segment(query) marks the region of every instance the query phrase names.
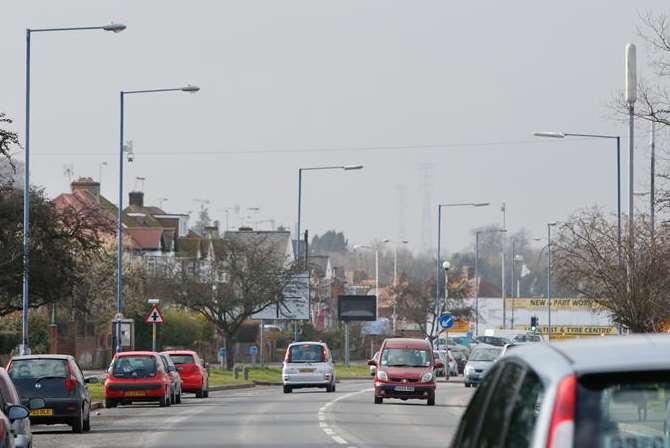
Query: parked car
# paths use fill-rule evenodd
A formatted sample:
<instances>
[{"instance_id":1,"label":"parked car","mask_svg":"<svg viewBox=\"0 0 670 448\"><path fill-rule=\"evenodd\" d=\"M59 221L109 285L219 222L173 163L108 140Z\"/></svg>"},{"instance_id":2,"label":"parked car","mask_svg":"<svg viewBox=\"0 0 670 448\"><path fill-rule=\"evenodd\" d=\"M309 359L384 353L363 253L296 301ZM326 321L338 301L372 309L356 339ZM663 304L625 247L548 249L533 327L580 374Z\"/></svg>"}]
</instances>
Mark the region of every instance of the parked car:
<instances>
[{"instance_id":1,"label":"parked car","mask_svg":"<svg viewBox=\"0 0 670 448\"><path fill-rule=\"evenodd\" d=\"M453 350L452 354L457 364L457 368L458 374L462 374L464 373L464 369L468 359L466 353L463 351Z\"/></svg>"},{"instance_id":2,"label":"parked car","mask_svg":"<svg viewBox=\"0 0 670 448\"><path fill-rule=\"evenodd\" d=\"M524 333L515 335L511 338L511 342L516 344L533 343L539 343L544 342L543 338L540 334L532 333Z\"/></svg>"},{"instance_id":3,"label":"parked car","mask_svg":"<svg viewBox=\"0 0 670 448\"><path fill-rule=\"evenodd\" d=\"M472 352L468 361L464 369L464 381L465 387L469 387L479 384L493 364L501 355L502 351L501 347L480 344Z\"/></svg>"},{"instance_id":4,"label":"parked car","mask_svg":"<svg viewBox=\"0 0 670 448\"><path fill-rule=\"evenodd\" d=\"M666 397L670 395L670 339L665 335L635 335L629 336L602 337L549 344L528 344L518 347L497 362L486 376L467 407L451 445L452 448L468 448L492 446L542 448L631 447L665 447L668 440L662 430L666 407Z\"/></svg>"},{"instance_id":5,"label":"parked car","mask_svg":"<svg viewBox=\"0 0 670 448\"><path fill-rule=\"evenodd\" d=\"M176 366L167 353L161 353L160 356L168 373L172 381L171 386L171 402L174 404L180 404L182 400L182 382L181 377L178 371Z\"/></svg>"},{"instance_id":6,"label":"parked car","mask_svg":"<svg viewBox=\"0 0 670 448\"><path fill-rule=\"evenodd\" d=\"M495 346L500 347L504 347L504 345L511 343L511 340L508 338L500 336L479 336L474 339L479 344L483 344Z\"/></svg>"},{"instance_id":7,"label":"parked car","mask_svg":"<svg viewBox=\"0 0 670 448\"><path fill-rule=\"evenodd\" d=\"M205 361L201 359L197 352L189 350L171 350L163 353L167 354L175 365L180 375L182 384L181 383L182 392L191 393L195 393L196 398L207 398L209 395L209 385L207 365Z\"/></svg>"},{"instance_id":8,"label":"parked car","mask_svg":"<svg viewBox=\"0 0 670 448\"><path fill-rule=\"evenodd\" d=\"M385 398L394 398L403 400L412 399L419 399L426 400L429 406L433 406L435 402L435 369L444 369L445 365L440 359L435 357L430 343L422 339L398 338L391 338L384 341L380 350L379 361L370 360L368 365L375 365L377 369L374 385L374 404L382 404Z\"/></svg>"},{"instance_id":9,"label":"parked car","mask_svg":"<svg viewBox=\"0 0 670 448\"><path fill-rule=\"evenodd\" d=\"M130 404L134 402L158 402L161 407L171 406L171 398L172 380L159 354L154 352L144 351L135 351L133 352L120 352L115 355L108 371L104 385L105 401L105 408L113 408L120 404Z\"/></svg>"},{"instance_id":10,"label":"parked car","mask_svg":"<svg viewBox=\"0 0 670 448\"><path fill-rule=\"evenodd\" d=\"M458 364L451 350L448 350L447 355L448 353L449 365L448 363L449 369L449 376L458 376L459 373L458 368Z\"/></svg>"},{"instance_id":11,"label":"parked car","mask_svg":"<svg viewBox=\"0 0 670 448\"><path fill-rule=\"evenodd\" d=\"M336 373L332 355L326 344L321 342L298 342L289 345L286 352L282 371L283 387L284 393L291 393L293 389L314 387L325 388L327 392L335 392L336 388Z\"/></svg>"},{"instance_id":12,"label":"parked car","mask_svg":"<svg viewBox=\"0 0 670 448\"><path fill-rule=\"evenodd\" d=\"M4 411L0 411L0 448L16 448L15 442L19 439L13 433L13 426L15 422L28 419L29 413L29 409L21 405L17 405L9 405L3 406Z\"/></svg>"},{"instance_id":13,"label":"parked car","mask_svg":"<svg viewBox=\"0 0 670 448\"><path fill-rule=\"evenodd\" d=\"M5 369L0 368L0 411L7 413L10 406L22 405L22 401L9 375ZM29 418L12 420L10 428L14 436L14 446L17 448L30 448L32 445L32 432ZM43 408L45 404L43 399L39 398L33 398L26 403L28 409L32 411Z\"/></svg>"},{"instance_id":14,"label":"parked car","mask_svg":"<svg viewBox=\"0 0 670 448\"><path fill-rule=\"evenodd\" d=\"M98 381L96 377L85 378L74 357L67 355L55 355L46 355L15 356L10 361L7 368L8 373L16 388L23 403L28 403L35 398L44 400L44 406L30 411L30 420L32 424L66 424L71 426L73 432L80 433L90 430L90 416L91 398L86 385Z\"/></svg>"},{"instance_id":15,"label":"parked car","mask_svg":"<svg viewBox=\"0 0 670 448\"><path fill-rule=\"evenodd\" d=\"M369 369L370 375L374 377L376 373L376 365L369 365ZM378 361L379 353L381 352L377 351L374 355L372 359L376 361Z\"/></svg>"},{"instance_id":16,"label":"parked car","mask_svg":"<svg viewBox=\"0 0 670 448\"><path fill-rule=\"evenodd\" d=\"M444 368L434 369L436 377L445 377L446 369L448 369L449 376L458 376L458 366L456 360L452 354L451 350L434 350L434 357L440 359L445 366Z\"/></svg>"}]
</instances>

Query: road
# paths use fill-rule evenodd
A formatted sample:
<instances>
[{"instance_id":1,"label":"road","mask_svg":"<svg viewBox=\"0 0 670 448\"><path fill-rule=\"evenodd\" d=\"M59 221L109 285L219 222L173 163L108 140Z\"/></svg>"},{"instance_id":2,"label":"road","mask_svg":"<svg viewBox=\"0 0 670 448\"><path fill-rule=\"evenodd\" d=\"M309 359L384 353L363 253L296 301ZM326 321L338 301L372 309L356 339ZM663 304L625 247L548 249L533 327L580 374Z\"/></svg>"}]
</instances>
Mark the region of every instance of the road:
<instances>
[{"instance_id":1,"label":"road","mask_svg":"<svg viewBox=\"0 0 670 448\"><path fill-rule=\"evenodd\" d=\"M461 383L439 385L436 406L428 407L425 402L399 401L391 400L381 405L373 405L370 381L346 381L338 384L337 392L328 394L320 390L302 390L284 395L280 387L268 387L212 393L209 399L200 400L189 397L180 405L162 409L151 404L100 410L92 418L92 432L80 435L72 434L66 426L35 426L35 448L82 448L185 447L194 448L219 446L234 447L354 447L358 448L428 446L446 446L452 436L461 414L470 397L472 389L465 389Z\"/></svg>"}]
</instances>

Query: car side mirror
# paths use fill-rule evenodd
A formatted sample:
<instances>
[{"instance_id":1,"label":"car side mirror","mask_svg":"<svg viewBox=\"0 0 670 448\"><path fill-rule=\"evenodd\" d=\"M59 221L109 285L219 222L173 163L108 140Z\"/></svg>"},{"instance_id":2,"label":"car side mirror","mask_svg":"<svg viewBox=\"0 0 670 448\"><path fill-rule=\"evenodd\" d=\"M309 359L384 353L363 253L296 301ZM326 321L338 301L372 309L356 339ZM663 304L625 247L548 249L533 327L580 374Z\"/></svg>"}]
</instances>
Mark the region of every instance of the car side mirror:
<instances>
[{"instance_id":1,"label":"car side mirror","mask_svg":"<svg viewBox=\"0 0 670 448\"><path fill-rule=\"evenodd\" d=\"M377 362L374 360L369 360L368 362L368 366L375 366L375 367L377 366Z\"/></svg>"},{"instance_id":2,"label":"car side mirror","mask_svg":"<svg viewBox=\"0 0 670 448\"><path fill-rule=\"evenodd\" d=\"M96 377L88 377L84 379L85 384L97 384L99 383L99 379Z\"/></svg>"},{"instance_id":3,"label":"car side mirror","mask_svg":"<svg viewBox=\"0 0 670 448\"><path fill-rule=\"evenodd\" d=\"M19 420L25 419L29 416L30 412L27 408L21 405L10 405L6 411L7 418L12 422Z\"/></svg>"},{"instance_id":4,"label":"car side mirror","mask_svg":"<svg viewBox=\"0 0 670 448\"><path fill-rule=\"evenodd\" d=\"M445 366L442 360L435 360L434 367L436 369L443 369Z\"/></svg>"},{"instance_id":5,"label":"car side mirror","mask_svg":"<svg viewBox=\"0 0 670 448\"><path fill-rule=\"evenodd\" d=\"M41 398L33 398L29 400L28 408L31 410L41 409L45 407L46 405L45 401Z\"/></svg>"}]
</instances>

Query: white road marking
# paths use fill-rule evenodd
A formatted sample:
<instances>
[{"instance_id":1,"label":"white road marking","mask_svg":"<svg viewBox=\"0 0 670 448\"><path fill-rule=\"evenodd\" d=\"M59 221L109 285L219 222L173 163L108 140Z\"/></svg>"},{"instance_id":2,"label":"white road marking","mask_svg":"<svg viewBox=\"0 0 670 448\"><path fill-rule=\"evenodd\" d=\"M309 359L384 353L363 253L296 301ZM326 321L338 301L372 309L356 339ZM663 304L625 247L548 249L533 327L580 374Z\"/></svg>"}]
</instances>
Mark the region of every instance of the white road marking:
<instances>
[{"instance_id":1,"label":"white road marking","mask_svg":"<svg viewBox=\"0 0 670 448\"><path fill-rule=\"evenodd\" d=\"M318 417L320 426L324 433L330 436L337 443L341 445L348 445L348 442L342 437L336 434L336 432L326 422L327 418L326 414L331 406L340 401L348 398L354 395L375 390L373 388L367 388L365 389L348 393L336 398L325 404L318 410ZM349 445L348 448L356 448L355 446Z\"/></svg>"}]
</instances>

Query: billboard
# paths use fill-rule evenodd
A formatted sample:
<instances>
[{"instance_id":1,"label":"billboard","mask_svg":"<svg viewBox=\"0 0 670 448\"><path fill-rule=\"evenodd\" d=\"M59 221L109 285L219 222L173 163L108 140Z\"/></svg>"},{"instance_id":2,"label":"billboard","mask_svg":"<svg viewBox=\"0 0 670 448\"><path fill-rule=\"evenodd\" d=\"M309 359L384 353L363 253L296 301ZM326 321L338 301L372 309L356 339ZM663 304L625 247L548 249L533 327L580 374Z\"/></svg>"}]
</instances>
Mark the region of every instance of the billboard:
<instances>
[{"instance_id":1,"label":"billboard","mask_svg":"<svg viewBox=\"0 0 670 448\"><path fill-rule=\"evenodd\" d=\"M376 303L377 297L368 295L340 295L338 298L338 320L345 321L376 321Z\"/></svg>"},{"instance_id":2,"label":"billboard","mask_svg":"<svg viewBox=\"0 0 670 448\"><path fill-rule=\"evenodd\" d=\"M256 313L251 316L252 319L263 320L310 320L310 278L308 272L300 273L294 275L292 281L284 288L283 303L272 305L260 312Z\"/></svg>"}]
</instances>

